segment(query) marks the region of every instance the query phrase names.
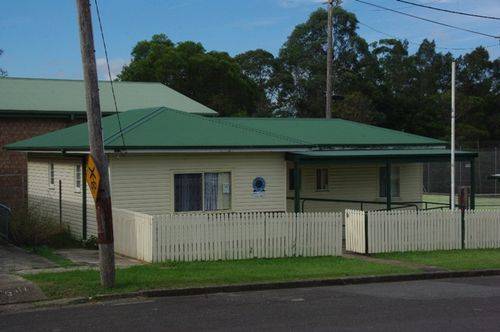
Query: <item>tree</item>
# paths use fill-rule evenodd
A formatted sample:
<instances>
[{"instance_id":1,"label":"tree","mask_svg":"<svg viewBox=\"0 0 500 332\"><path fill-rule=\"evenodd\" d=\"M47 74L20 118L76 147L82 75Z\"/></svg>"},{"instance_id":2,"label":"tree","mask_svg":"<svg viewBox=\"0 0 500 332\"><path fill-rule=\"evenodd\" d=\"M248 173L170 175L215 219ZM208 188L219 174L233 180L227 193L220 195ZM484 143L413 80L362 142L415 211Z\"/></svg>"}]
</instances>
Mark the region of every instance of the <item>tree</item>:
<instances>
[{"instance_id":1,"label":"tree","mask_svg":"<svg viewBox=\"0 0 500 332\"><path fill-rule=\"evenodd\" d=\"M225 52L206 52L201 44L189 41L174 44L165 34L153 35L150 41L139 41L131 52L132 60L130 64L124 67L118 78L123 81L153 81L163 83L178 91L219 112L220 116L241 115L255 115L258 103L262 95L258 85L244 74L238 63Z\"/></svg>"},{"instance_id":2,"label":"tree","mask_svg":"<svg viewBox=\"0 0 500 332\"><path fill-rule=\"evenodd\" d=\"M280 51L279 60L284 70L288 72L292 82L284 85L280 92L281 107L290 111L294 116L322 117L324 113L326 70L327 12L323 9L319 9L311 14L307 22L297 25ZM369 51L367 42L356 34L357 21L354 15L340 8L335 8L333 14L335 38L334 42L333 87L336 94L345 94L352 91L355 87L362 90L365 58L369 56ZM342 117L342 109L334 107L334 116Z\"/></svg>"},{"instance_id":3,"label":"tree","mask_svg":"<svg viewBox=\"0 0 500 332\"><path fill-rule=\"evenodd\" d=\"M7 76L7 71L2 68L0 68L0 77L4 77ZM1 48L0 51L0 56L2 55L4 51Z\"/></svg>"}]
</instances>

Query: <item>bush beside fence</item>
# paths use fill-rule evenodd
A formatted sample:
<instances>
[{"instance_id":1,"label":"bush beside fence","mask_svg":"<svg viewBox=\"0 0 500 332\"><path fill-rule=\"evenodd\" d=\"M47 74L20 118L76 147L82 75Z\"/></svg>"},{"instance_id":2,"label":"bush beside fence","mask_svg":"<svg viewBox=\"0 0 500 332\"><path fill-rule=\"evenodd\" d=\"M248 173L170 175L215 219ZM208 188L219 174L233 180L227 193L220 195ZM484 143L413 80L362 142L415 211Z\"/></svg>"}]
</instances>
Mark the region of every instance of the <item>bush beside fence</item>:
<instances>
[{"instance_id":1,"label":"bush beside fence","mask_svg":"<svg viewBox=\"0 0 500 332\"><path fill-rule=\"evenodd\" d=\"M486 211L476 210L465 211L464 215L458 210L454 211L448 210L416 211L403 210L381 211L371 211L367 212L352 210L347 210L346 215L346 250L359 253L375 253L405 251L419 251L486 248L500 248L500 211Z\"/></svg>"}]
</instances>

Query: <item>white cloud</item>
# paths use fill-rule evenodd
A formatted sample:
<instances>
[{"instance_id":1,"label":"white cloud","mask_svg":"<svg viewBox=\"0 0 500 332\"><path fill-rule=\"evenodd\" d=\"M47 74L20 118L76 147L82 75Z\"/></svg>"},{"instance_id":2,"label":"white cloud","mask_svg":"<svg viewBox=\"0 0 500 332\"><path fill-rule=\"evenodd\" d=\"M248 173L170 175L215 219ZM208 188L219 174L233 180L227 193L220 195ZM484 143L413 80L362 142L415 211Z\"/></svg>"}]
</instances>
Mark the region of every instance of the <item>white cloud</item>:
<instances>
[{"instance_id":1,"label":"white cloud","mask_svg":"<svg viewBox=\"0 0 500 332\"><path fill-rule=\"evenodd\" d=\"M129 63L129 61L121 58L110 59L109 63L111 75L111 79L116 79L117 75L121 72L122 68ZM105 80L109 80L109 76L107 67L106 60L105 58L97 58L96 61L96 65L99 78L100 79Z\"/></svg>"}]
</instances>

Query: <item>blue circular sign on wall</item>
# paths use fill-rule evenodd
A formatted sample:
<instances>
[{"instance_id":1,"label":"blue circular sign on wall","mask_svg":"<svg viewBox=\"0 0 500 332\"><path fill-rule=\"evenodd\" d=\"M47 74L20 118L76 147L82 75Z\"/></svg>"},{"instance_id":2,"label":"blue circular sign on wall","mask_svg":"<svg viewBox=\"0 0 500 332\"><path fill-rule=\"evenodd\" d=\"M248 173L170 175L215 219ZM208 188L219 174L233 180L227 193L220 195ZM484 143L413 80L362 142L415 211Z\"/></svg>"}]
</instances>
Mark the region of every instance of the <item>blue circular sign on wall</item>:
<instances>
[{"instance_id":1,"label":"blue circular sign on wall","mask_svg":"<svg viewBox=\"0 0 500 332\"><path fill-rule=\"evenodd\" d=\"M263 177L256 177L253 181L252 186L253 184L253 192L256 193L261 193L265 191L266 182L265 181Z\"/></svg>"}]
</instances>

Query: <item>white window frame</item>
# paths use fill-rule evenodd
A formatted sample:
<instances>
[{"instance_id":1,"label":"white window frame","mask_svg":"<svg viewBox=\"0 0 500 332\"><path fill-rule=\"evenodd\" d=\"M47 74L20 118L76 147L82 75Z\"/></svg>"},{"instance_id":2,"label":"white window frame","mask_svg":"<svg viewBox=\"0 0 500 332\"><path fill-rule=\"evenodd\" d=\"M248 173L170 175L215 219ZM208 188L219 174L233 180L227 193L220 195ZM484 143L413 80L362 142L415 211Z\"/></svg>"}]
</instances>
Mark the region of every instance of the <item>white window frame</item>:
<instances>
[{"instance_id":1,"label":"white window frame","mask_svg":"<svg viewBox=\"0 0 500 332\"><path fill-rule=\"evenodd\" d=\"M327 168L318 168L315 170L316 176L316 181L315 188L316 186L316 191L319 192L329 191L329 169ZM326 177L321 177L321 179L318 179L318 177L319 173L323 173L324 172ZM327 180L325 181L321 181L322 187L323 188L318 188L318 181L320 180Z\"/></svg>"},{"instance_id":2,"label":"white window frame","mask_svg":"<svg viewBox=\"0 0 500 332\"><path fill-rule=\"evenodd\" d=\"M55 189L55 163L53 162L49 162L48 167L48 188L51 189Z\"/></svg>"},{"instance_id":3,"label":"white window frame","mask_svg":"<svg viewBox=\"0 0 500 332\"><path fill-rule=\"evenodd\" d=\"M81 164L78 164L74 165L74 190L76 193L80 193L82 188L83 182L83 177L82 166ZM80 179L79 187L78 184L78 173L79 175Z\"/></svg>"},{"instance_id":4,"label":"white window frame","mask_svg":"<svg viewBox=\"0 0 500 332\"><path fill-rule=\"evenodd\" d=\"M172 184L171 189L172 197L171 206L174 213L182 214L189 213L226 213L231 211L233 206L234 191L233 190L234 186L233 181L234 181L233 174L232 170L218 169L214 170L196 170L176 171L172 172L171 182ZM175 211L175 175L180 175L183 174L202 174L202 186L201 191L202 195L201 200L202 206L202 210L192 211ZM230 179L230 195L229 208L209 211L205 210L205 173L229 173Z\"/></svg>"}]
</instances>

